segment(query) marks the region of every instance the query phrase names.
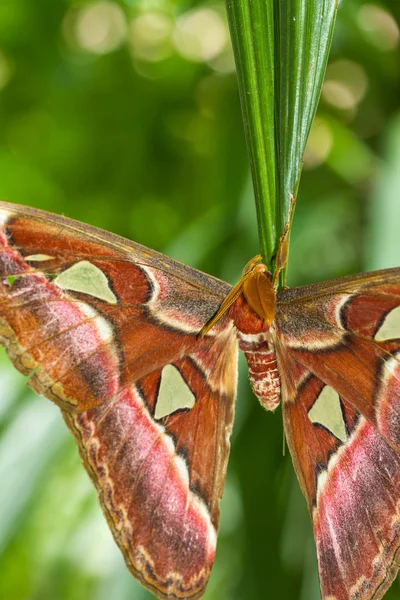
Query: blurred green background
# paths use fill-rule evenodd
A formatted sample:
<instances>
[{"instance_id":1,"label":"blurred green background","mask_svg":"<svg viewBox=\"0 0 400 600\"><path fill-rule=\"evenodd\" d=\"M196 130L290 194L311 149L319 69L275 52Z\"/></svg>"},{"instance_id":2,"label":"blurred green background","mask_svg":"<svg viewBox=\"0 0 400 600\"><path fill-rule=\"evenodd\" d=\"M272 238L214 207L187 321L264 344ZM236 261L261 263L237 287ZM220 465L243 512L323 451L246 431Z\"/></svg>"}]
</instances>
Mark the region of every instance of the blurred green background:
<instances>
[{"instance_id":1,"label":"blurred green background","mask_svg":"<svg viewBox=\"0 0 400 600\"><path fill-rule=\"evenodd\" d=\"M92 1L44 0L0 0L0 198L64 214L123 235L234 283L245 263L258 252L257 229L233 62L223 3L162 0ZM400 1L367 2L356 0L341 1L331 57L318 114L308 145L292 237L288 283L298 285L368 269L400 265L400 182ZM131 578L106 526L91 485L57 408L25 387L23 378L13 371L2 352L0 363L0 598L10 600L144 600L152 597ZM318 600L319 592L311 524L287 454L283 457L281 413L266 414L249 391L245 365L241 361L237 411L216 562L205 598L223 600ZM400 585L395 583L386 598L399 599Z\"/></svg>"}]
</instances>

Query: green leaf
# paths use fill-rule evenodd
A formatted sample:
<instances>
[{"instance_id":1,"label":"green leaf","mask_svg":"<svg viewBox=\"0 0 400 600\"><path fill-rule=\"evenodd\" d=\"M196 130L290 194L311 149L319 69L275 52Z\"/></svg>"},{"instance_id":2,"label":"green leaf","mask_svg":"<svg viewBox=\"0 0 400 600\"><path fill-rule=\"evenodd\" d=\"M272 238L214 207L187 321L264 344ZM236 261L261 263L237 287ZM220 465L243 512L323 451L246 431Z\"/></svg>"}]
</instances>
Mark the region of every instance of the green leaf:
<instances>
[{"instance_id":1,"label":"green leaf","mask_svg":"<svg viewBox=\"0 0 400 600\"><path fill-rule=\"evenodd\" d=\"M277 205L276 166L277 162L275 138L275 91L274 36L274 5L272 1L254 0L227 0L227 11L236 63L245 132L254 186L261 251L268 264L276 249L277 235L276 227L277 221Z\"/></svg>"},{"instance_id":2,"label":"green leaf","mask_svg":"<svg viewBox=\"0 0 400 600\"><path fill-rule=\"evenodd\" d=\"M279 238L289 217L292 196L296 196L300 178L303 154L320 95L332 37L337 7L337 0L227 0L227 9L236 61L242 109L255 193L261 250L267 264L271 263L278 246Z\"/></svg>"},{"instance_id":3,"label":"green leaf","mask_svg":"<svg viewBox=\"0 0 400 600\"><path fill-rule=\"evenodd\" d=\"M280 87L276 109L277 119L277 135L279 147L279 159L278 170L280 177L279 193L284 213L288 214L290 203L290 194L296 195L300 177L303 155L320 96L330 48L338 0L279 0L277 19L279 31L276 52L277 79ZM285 224L285 219L281 224L282 229Z\"/></svg>"}]
</instances>

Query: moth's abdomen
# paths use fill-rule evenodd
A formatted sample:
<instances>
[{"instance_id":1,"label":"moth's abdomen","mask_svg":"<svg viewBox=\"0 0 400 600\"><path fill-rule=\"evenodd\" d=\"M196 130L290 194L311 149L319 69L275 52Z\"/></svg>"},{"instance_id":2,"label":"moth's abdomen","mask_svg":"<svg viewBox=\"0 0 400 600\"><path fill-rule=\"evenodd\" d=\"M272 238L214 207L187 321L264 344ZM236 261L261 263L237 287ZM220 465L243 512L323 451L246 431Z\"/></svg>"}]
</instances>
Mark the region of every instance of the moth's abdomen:
<instances>
[{"instance_id":1,"label":"moth's abdomen","mask_svg":"<svg viewBox=\"0 0 400 600\"><path fill-rule=\"evenodd\" d=\"M252 309L244 295L242 293L234 302L229 313L236 326L240 349L244 352L247 360L250 381L253 391L264 408L268 410L275 410L280 401L280 383L274 347L268 340L270 325L258 314ZM270 318L274 317L271 312ZM271 292L275 293L274 288Z\"/></svg>"},{"instance_id":2,"label":"moth's abdomen","mask_svg":"<svg viewBox=\"0 0 400 600\"><path fill-rule=\"evenodd\" d=\"M254 393L258 398L263 407L268 410L275 410L279 404L280 400L280 380L277 365L275 352L271 344L267 341L259 341L263 336L257 335L253 336L247 335L244 340L239 333L239 346L244 353L247 359L250 382ZM253 337L254 340L248 339Z\"/></svg>"}]
</instances>

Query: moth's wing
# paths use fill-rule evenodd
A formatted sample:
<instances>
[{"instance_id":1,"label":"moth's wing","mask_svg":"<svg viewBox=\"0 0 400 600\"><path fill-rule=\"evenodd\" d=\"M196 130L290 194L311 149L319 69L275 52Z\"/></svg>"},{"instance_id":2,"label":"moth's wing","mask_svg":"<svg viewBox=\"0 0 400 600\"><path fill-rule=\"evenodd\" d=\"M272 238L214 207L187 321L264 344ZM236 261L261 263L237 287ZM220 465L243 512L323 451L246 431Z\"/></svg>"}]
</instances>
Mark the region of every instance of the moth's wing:
<instances>
[{"instance_id":1,"label":"moth's wing","mask_svg":"<svg viewBox=\"0 0 400 600\"><path fill-rule=\"evenodd\" d=\"M376 600L382 597L396 575L400 561L400 456L399 451L400 429L400 335L398 318L400 302L400 269L392 269L282 292L279 297L276 325L278 366L281 376L285 430L298 477L312 516L317 550L323 600Z\"/></svg>"},{"instance_id":2,"label":"moth's wing","mask_svg":"<svg viewBox=\"0 0 400 600\"><path fill-rule=\"evenodd\" d=\"M201 346L196 334L216 311L229 290L229 285L123 238L77 222L41 211L7 203L0 203L0 277L0 319L4 322L1 331L11 359L20 370L31 376L30 385L63 407L79 411L91 408L114 396L117 390ZM208 337L208 344L226 330L226 321Z\"/></svg>"},{"instance_id":3,"label":"moth's wing","mask_svg":"<svg viewBox=\"0 0 400 600\"><path fill-rule=\"evenodd\" d=\"M0 340L17 368L29 376L29 385L58 404L78 443L83 461L96 486L103 509L116 539L133 574L161 598L199 598L204 591L213 562L219 518L219 503L224 483L236 392L237 346L232 324L225 319L204 339L197 339L197 333L216 311L229 289L228 285L127 240L65 218L20 206L0 202Z\"/></svg>"},{"instance_id":4,"label":"moth's wing","mask_svg":"<svg viewBox=\"0 0 400 600\"><path fill-rule=\"evenodd\" d=\"M103 509L115 538L132 573L155 594L162 598L200 598L204 592L214 560L219 519L219 501L222 495L229 450L229 439L233 422L236 373L236 342L224 347L214 344L204 356L195 352L148 375L118 393L114 400L82 413L64 412L64 417L78 442L82 459L97 489ZM167 416L156 419L154 415L163 387L170 387L173 402L179 395L189 405L192 400L194 407L178 410ZM222 379L208 378L208 368L221 362ZM224 378L229 379L229 384L225 385Z\"/></svg>"}]
</instances>

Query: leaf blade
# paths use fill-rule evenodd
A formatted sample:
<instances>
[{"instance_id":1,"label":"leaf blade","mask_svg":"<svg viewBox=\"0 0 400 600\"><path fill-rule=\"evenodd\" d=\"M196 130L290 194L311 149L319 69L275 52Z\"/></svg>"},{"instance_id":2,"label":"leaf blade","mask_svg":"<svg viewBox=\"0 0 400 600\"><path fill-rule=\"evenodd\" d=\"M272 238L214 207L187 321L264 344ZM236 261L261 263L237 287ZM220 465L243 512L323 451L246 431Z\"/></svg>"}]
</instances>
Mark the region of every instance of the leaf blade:
<instances>
[{"instance_id":1,"label":"leaf blade","mask_svg":"<svg viewBox=\"0 0 400 600\"><path fill-rule=\"evenodd\" d=\"M338 4L337 0L226 0L227 11L236 63L243 118L254 189L261 250L265 262L270 265L276 252L280 237L290 216L291 198L297 196L305 147L318 104L332 39Z\"/></svg>"},{"instance_id":2,"label":"leaf blade","mask_svg":"<svg viewBox=\"0 0 400 600\"><path fill-rule=\"evenodd\" d=\"M247 0L227 0L227 10L236 64L245 133L254 187L261 251L265 261L269 263L275 250L277 241L276 186L276 159L274 97L275 93L274 54L274 10L272 2L251 2Z\"/></svg>"}]
</instances>

